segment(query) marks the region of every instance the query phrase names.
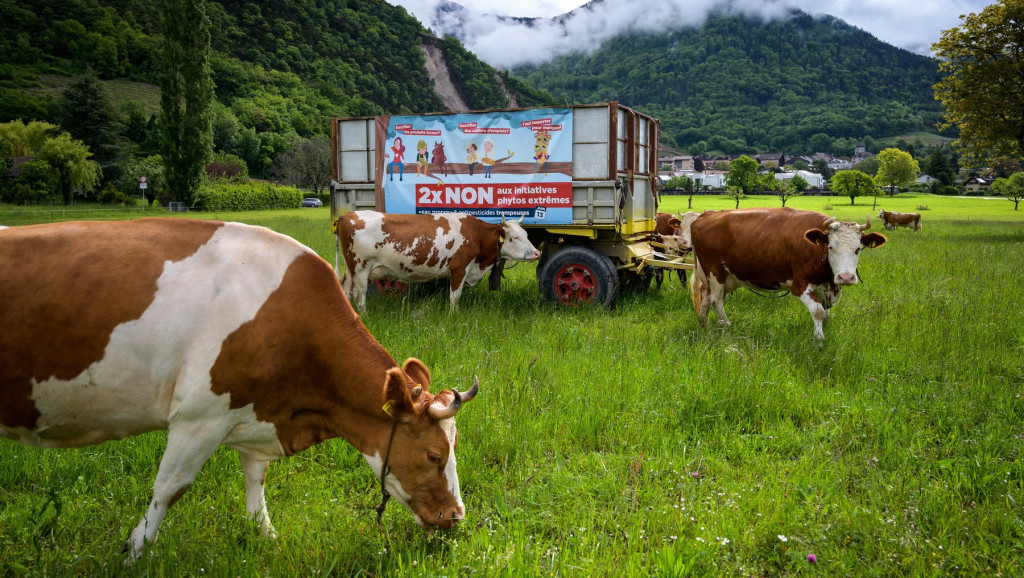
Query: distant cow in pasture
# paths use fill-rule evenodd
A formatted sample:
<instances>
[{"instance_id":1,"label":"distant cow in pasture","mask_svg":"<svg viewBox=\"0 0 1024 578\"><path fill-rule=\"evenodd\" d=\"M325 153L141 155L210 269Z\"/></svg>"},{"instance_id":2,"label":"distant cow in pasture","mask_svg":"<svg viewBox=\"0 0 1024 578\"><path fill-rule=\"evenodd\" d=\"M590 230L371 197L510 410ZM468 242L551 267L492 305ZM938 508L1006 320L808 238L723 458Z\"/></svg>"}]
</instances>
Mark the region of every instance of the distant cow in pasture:
<instances>
[{"instance_id":1,"label":"distant cow in pasture","mask_svg":"<svg viewBox=\"0 0 1024 578\"><path fill-rule=\"evenodd\" d=\"M863 233L871 224L859 225L854 222L839 222L820 213L789 208L716 210L704 212L692 223L691 230L695 261L695 268L691 290L695 309L702 324L706 324L710 308L714 308L720 324L729 325L723 306L725 297L739 287L745 286L757 290L773 290L786 289L801 300L810 312L814 323L814 338L824 340L822 324L829 315L829 309L839 300L842 287L858 283L857 266L862 247L877 248L887 241L881 233Z\"/></svg>"},{"instance_id":2,"label":"distant cow in pasture","mask_svg":"<svg viewBox=\"0 0 1024 578\"><path fill-rule=\"evenodd\" d=\"M455 311L464 287L475 285L501 259L531 261L540 258L540 253L530 242L519 221L504 221L500 224L491 224L470 215L457 213L404 215L364 211L356 211L342 215L337 226L337 233L345 263L342 285L349 298L361 313L365 313L365 298L369 282L383 278L410 283L449 278L451 311Z\"/></svg>"},{"instance_id":3,"label":"distant cow in pasture","mask_svg":"<svg viewBox=\"0 0 1024 578\"><path fill-rule=\"evenodd\" d=\"M907 227L918 232L921 228L921 216L917 213L904 213L879 210L878 217L883 220L883 224L886 229L894 230L898 227Z\"/></svg>"},{"instance_id":4,"label":"distant cow in pasture","mask_svg":"<svg viewBox=\"0 0 1024 578\"><path fill-rule=\"evenodd\" d=\"M360 451L380 481L382 489L410 509L419 525L449 528L464 516L454 452L457 437L454 417L461 405L476 396L477 383L464 394L451 389L429 394L430 371L414 357L399 365L365 329L343 294L331 266L303 244L267 229L234 223L175 219L145 219L119 222L78 222L5 228L0 237L0 436L43 447L83 446L160 429L169 430L148 509L124 546L133 560L139 557L146 543L154 541L169 507L189 488L202 465L221 444L238 450L245 482L246 508L266 536L276 535L265 505L264 481L270 460L291 455L330 438L343 437Z\"/></svg>"}]
</instances>

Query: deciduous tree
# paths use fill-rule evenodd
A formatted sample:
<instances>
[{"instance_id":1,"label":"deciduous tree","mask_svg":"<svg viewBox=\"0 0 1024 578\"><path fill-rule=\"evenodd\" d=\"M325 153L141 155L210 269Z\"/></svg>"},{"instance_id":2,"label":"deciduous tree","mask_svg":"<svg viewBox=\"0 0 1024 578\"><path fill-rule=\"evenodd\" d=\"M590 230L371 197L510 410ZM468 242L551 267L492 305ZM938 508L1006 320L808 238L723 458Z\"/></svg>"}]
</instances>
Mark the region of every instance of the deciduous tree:
<instances>
[{"instance_id":1,"label":"deciduous tree","mask_svg":"<svg viewBox=\"0 0 1024 578\"><path fill-rule=\"evenodd\" d=\"M290 149L278 157L275 163L274 173L285 182L294 186L314 191L318 194L330 185L331 171L330 142L322 136L308 139L301 139L295 142Z\"/></svg>"},{"instance_id":2,"label":"deciduous tree","mask_svg":"<svg viewBox=\"0 0 1024 578\"><path fill-rule=\"evenodd\" d=\"M978 13L963 15L960 26L943 31L940 40L931 46L939 60L939 71L946 76L933 86L936 97L945 107L946 113L939 125L940 129L959 127L960 135L955 144L971 162L998 157L1024 158L1024 76L1021 72L1024 62L1024 3L1019 0L1001 0L991 4Z\"/></svg>"},{"instance_id":3,"label":"deciduous tree","mask_svg":"<svg viewBox=\"0 0 1024 578\"><path fill-rule=\"evenodd\" d=\"M55 138L47 140L36 153L39 158L50 164L58 172L61 194L65 204L71 204L73 192L79 188L86 192L92 191L98 184L102 173L99 164L89 158L93 155L82 141L73 140L68 133L62 133Z\"/></svg>"},{"instance_id":4,"label":"deciduous tree","mask_svg":"<svg viewBox=\"0 0 1024 578\"><path fill-rule=\"evenodd\" d=\"M1005 178L999 178L994 181L991 186L992 190L1014 203L1014 211L1019 210L1019 203L1024 200L1024 173L1017 172Z\"/></svg>"},{"instance_id":5,"label":"deciduous tree","mask_svg":"<svg viewBox=\"0 0 1024 578\"><path fill-rule=\"evenodd\" d=\"M920 170L918 163L910 154L896 148L888 148L881 151L877 156L879 167L874 179L879 186L888 186L891 195L897 186L913 184Z\"/></svg>"},{"instance_id":6,"label":"deciduous tree","mask_svg":"<svg viewBox=\"0 0 1024 578\"><path fill-rule=\"evenodd\" d=\"M878 188L871 176L857 170L842 170L835 173L831 181L831 189L840 195L849 197L853 206L856 197L877 194Z\"/></svg>"},{"instance_id":7,"label":"deciduous tree","mask_svg":"<svg viewBox=\"0 0 1024 578\"><path fill-rule=\"evenodd\" d=\"M758 184L758 174L757 176L758 162L746 155L742 155L729 163L729 171L726 177L726 184L730 187L739 187L744 195L745 194L755 189Z\"/></svg>"}]
</instances>

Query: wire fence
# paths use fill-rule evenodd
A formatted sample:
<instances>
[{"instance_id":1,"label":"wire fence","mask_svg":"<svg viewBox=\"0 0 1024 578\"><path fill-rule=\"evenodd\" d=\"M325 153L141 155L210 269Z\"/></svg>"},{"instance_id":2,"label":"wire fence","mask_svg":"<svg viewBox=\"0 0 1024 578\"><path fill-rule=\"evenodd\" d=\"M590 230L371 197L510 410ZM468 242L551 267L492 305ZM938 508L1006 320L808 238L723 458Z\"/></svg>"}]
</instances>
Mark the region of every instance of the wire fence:
<instances>
[{"instance_id":1,"label":"wire fence","mask_svg":"<svg viewBox=\"0 0 1024 578\"><path fill-rule=\"evenodd\" d=\"M154 206L118 207L104 207L96 204L74 205L22 205L0 204L0 226L10 226L67 221L88 220L119 220L149 216L166 216L183 211L187 211L186 208Z\"/></svg>"}]
</instances>

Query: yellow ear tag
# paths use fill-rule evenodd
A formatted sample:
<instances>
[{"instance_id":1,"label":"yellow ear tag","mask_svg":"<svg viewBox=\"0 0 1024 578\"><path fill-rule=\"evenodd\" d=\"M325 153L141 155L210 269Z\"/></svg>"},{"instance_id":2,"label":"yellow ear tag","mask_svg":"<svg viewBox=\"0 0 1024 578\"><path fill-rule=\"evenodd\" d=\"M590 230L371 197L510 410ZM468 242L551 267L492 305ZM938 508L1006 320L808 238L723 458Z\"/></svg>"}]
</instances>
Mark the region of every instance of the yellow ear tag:
<instances>
[{"instance_id":1,"label":"yellow ear tag","mask_svg":"<svg viewBox=\"0 0 1024 578\"><path fill-rule=\"evenodd\" d=\"M389 416L393 417L393 400L389 400L382 406L382 410Z\"/></svg>"}]
</instances>

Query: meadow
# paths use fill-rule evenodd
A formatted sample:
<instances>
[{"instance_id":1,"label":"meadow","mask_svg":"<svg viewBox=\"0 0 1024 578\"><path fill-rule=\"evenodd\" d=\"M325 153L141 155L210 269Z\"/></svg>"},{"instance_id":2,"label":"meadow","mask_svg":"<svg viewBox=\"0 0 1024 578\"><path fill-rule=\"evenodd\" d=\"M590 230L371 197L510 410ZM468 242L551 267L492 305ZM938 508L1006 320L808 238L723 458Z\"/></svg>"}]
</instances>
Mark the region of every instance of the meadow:
<instances>
[{"instance_id":1,"label":"meadow","mask_svg":"<svg viewBox=\"0 0 1024 578\"><path fill-rule=\"evenodd\" d=\"M465 388L479 375L481 393L459 413L458 466L468 518L452 531L427 533L397 504L390 505L379 528L373 509L380 497L377 481L359 454L343 440L332 440L271 465L266 488L268 509L281 538L267 541L245 514L243 482L236 453L223 447L203 468L189 492L170 510L157 541L133 567L124 567L120 547L145 510L166 436L160 432L78 450L43 450L0 439L0 575L295 576L329 575L494 576L676 576L1023 575L1024 566L1024 215L1005 200L902 195L878 200L886 210L922 211L923 231L886 231L887 245L861 254L861 284L845 290L825 327L824 344L813 343L810 315L795 298L774 299L739 290L725 303L732 327L701 327L678 278L642 293L623 293L614 309L566 309L541 299L532 263L509 269L501 292L489 292L485 282L463 293L458 314L449 315L446 293L370 298L364 324L395 358L419 357L434 373L432 389ZM300 239L333 264L335 249L326 208L272 212L189 215L262 224ZM787 204L864 222L874 199L798 197ZM694 210L733 207L730 198L694 197ZM34 218L0 209L0 225L22 224ZM777 197L752 197L740 207L779 206ZM668 197L661 208L685 211L686 197ZM122 218L140 213L95 213L89 218Z\"/></svg>"}]
</instances>

